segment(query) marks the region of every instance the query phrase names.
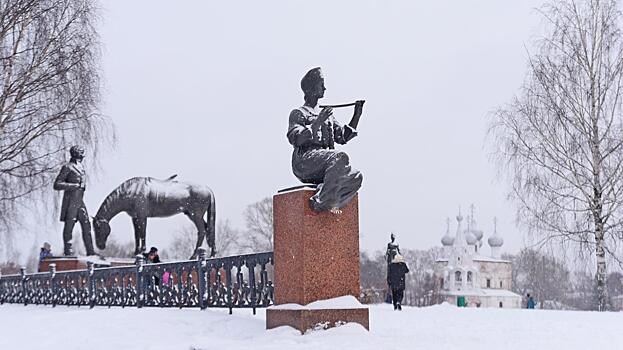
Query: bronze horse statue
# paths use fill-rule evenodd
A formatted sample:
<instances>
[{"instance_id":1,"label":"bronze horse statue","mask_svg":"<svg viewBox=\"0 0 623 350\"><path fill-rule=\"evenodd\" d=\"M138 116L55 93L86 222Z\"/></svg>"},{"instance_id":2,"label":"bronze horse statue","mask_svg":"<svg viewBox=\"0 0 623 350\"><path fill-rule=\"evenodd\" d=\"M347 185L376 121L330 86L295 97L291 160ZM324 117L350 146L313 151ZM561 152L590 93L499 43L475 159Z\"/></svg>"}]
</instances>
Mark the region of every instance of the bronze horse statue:
<instances>
[{"instance_id":1,"label":"bronze horse statue","mask_svg":"<svg viewBox=\"0 0 623 350\"><path fill-rule=\"evenodd\" d=\"M191 258L195 258L198 250L206 237L211 250L211 256L215 256L215 219L216 213L214 193L208 186L190 184L173 180L178 175L174 175L165 180L161 180L149 177L136 177L125 181L109 194L101 205L93 221L97 249L105 249L107 239L111 231L109 221L121 212L125 212L132 218L135 236L135 254L140 254L146 250L146 230L147 218L154 217L168 217L176 214L183 213L195 224L198 234L196 246ZM207 221L203 218L207 212Z\"/></svg>"}]
</instances>

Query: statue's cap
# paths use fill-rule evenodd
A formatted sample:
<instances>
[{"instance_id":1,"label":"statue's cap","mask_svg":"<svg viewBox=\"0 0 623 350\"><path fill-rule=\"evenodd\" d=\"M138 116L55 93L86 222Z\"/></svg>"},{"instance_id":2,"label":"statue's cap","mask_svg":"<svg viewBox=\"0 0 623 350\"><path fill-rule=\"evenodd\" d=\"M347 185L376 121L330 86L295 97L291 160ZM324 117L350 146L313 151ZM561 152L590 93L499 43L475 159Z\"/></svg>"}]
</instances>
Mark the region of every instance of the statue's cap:
<instances>
[{"instance_id":1,"label":"statue's cap","mask_svg":"<svg viewBox=\"0 0 623 350\"><path fill-rule=\"evenodd\" d=\"M319 66L308 71L302 79L301 82L301 89L305 92L306 92L313 88L318 81L323 78L321 69Z\"/></svg>"}]
</instances>

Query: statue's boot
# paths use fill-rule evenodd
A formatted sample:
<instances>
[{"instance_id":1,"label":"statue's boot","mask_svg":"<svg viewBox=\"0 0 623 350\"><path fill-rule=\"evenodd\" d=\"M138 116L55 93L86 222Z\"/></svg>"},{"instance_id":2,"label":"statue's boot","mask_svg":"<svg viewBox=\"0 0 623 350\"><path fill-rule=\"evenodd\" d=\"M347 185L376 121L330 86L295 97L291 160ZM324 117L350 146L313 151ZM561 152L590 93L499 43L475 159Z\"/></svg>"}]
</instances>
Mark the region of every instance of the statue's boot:
<instances>
[{"instance_id":1,"label":"statue's boot","mask_svg":"<svg viewBox=\"0 0 623 350\"><path fill-rule=\"evenodd\" d=\"M86 250L86 255L89 256L97 255L95 251L94 250L92 239L90 234L85 234L87 235L83 235L84 242Z\"/></svg>"},{"instance_id":2,"label":"statue's boot","mask_svg":"<svg viewBox=\"0 0 623 350\"><path fill-rule=\"evenodd\" d=\"M69 242L65 242L64 245L64 256L73 256L74 254L73 247L72 249L72 244Z\"/></svg>"},{"instance_id":3,"label":"statue's boot","mask_svg":"<svg viewBox=\"0 0 623 350\"><path fill-rule=\"evenodd\" d=\"M91 231L91 226L89 221L88 216L85 211L85 215L81 215L79 219L81 225L82 233L82 237L85 247L87 256L91 256L96 255L93 245L93 241Z\"/></svg>"}]
</instances>

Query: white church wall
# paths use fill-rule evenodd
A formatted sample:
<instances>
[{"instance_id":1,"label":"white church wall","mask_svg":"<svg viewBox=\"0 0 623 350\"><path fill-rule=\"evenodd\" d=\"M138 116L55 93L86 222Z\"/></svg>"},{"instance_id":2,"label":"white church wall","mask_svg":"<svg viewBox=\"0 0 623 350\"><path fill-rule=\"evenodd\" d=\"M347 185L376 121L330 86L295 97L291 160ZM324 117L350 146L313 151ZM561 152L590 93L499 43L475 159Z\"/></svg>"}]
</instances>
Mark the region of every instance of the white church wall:
<instances>
[{"instance_id":1,"label":"white church wall","mask_svg":"<svg viewBox=\"0 0 623 350\"><path fill-rule=\"evenodd\" d=\"M512 289L512 267L510 262L479 261L475 260L479 268L479 283L481 288L501 289L510 290ZM486 283L488 279L490 283Z\"/></svg>"}]
</instances>

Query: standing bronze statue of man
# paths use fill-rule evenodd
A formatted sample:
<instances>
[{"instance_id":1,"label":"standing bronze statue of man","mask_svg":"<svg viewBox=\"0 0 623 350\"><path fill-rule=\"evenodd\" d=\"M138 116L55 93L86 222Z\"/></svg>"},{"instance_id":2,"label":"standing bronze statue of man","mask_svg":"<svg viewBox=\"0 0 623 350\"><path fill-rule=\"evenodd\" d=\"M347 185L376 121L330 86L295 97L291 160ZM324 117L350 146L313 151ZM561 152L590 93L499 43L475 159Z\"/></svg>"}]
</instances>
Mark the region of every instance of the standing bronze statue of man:
<instances>
[{"instance_id":1,"label":"standing bronze statue of man","mask_svg":"<svg viewBox=\"0 0 623 350\"><path fill-rule=\"evenodd\" d=\"M317 192L310 200L311 207L317 212L330 211L336 214L341 213L340 208L345 207L355 195L361 186L363 178L359 171L351 168L348 155L344 152L335 150L335 143L345 144L357 135L356 128L363 109L364 101L357 101L354 105L354 113L349 125L341 126L333 116L333 109L329 107L321 108L318 104L318 100L324 97L325 87L321 69L317 67L309 71L301 80L301 87L304 93L304 105L290 112L287 138L294 147L292 158L292 167L294 175L304 183L317 184Z\"/></svg>"},{"instance_id":2,"label":"standing bronze statue of man","mask_svg":"<svg viewBox=\"0 0 623 350\"><path fill-rule=\"evenodd\" d=\"M395 241L396 237L394 233L391 233L390 237L391 241L387 244L386 256L386 260L388 265L391 263L395 256L401 254L399 246L400 245L396 242Z\"/></svg>"},{"instance_id":3,"label":"standing bronze statue of man","mask_svg":"<svg viewBox=\"0 0 623 350\"><path fill-rule=\"evenodd\" d=\"M93 246L91 232L91 227L86 206L83 200L86 184L86 175L82 161L84 157L84 149L79 146L72 146L70 149L71 160L62 167L54 183L54 190L64 191L62 202L60 221L64 222L63 236L64 248L64 255L67 256L73 255L72 243L72 234L75 223L79 220L82 231L82 236L87 255L96 255Z\"/></svg>"}]
</instances>

